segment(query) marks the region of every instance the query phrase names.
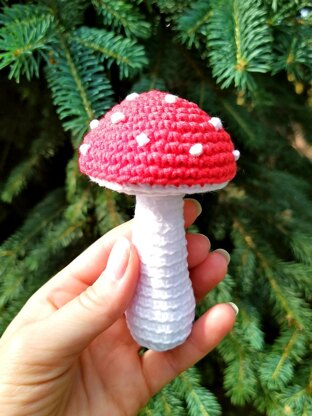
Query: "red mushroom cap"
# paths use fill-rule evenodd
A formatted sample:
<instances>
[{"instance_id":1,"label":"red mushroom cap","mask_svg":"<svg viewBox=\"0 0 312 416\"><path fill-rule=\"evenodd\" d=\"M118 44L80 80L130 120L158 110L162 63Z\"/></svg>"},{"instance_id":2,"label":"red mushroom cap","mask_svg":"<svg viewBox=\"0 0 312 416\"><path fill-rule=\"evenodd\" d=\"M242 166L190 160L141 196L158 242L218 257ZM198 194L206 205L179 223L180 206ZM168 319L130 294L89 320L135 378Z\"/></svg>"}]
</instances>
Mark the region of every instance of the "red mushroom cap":
<instances>
[{"instance_id":1,"label":"red mushroom cap","mask_svg":"<svg viewBox=\"0 0 312 416\"><path fill-rule=\"evenodd\" d=\"M92 122L90 131L85 137L80 149L79 165L81 171L97 182L113 189L131 188L144 185L160 188L165 187L183 187L184 190L195 186L198 192L206 185L211 185L220 188L233 178L236 173L237 150L233 154L234 147L229 135L223 128L221 122L218 118L212 118L194 103L167 93L158 91L151 91L141 94L131 93L124 101L113 107L101 120Z\"/></svg>"}]
</instances>

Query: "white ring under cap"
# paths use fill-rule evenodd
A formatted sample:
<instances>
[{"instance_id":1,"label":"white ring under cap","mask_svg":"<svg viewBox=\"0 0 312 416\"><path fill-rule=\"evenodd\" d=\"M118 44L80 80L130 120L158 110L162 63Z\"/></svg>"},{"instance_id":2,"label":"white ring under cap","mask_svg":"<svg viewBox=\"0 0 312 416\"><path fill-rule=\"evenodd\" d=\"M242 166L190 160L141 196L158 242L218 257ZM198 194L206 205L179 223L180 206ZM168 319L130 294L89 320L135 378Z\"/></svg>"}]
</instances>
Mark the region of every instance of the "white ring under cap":
<instances>
[{"instance_id":1,"label":"white ring under cap","mask_svg":"<svg viewBox=\"0 0 312 416\"><path fill-rule=\"evenodd\" d=\"M140 185L130 184L125 184L121 185L117 183L95 178L90 176L91 181L92 181L103 187L122 193L130 195L142 194L151 196L180 195L200 193L203 193L216 190L221 189L227 185L229 181L222 183L216 184L198 185L194 185L190 186L186 185L174 186L176 185L167 185L163 186L159 185L150 185L144 184Z\"/></svg>"}]
</instances>

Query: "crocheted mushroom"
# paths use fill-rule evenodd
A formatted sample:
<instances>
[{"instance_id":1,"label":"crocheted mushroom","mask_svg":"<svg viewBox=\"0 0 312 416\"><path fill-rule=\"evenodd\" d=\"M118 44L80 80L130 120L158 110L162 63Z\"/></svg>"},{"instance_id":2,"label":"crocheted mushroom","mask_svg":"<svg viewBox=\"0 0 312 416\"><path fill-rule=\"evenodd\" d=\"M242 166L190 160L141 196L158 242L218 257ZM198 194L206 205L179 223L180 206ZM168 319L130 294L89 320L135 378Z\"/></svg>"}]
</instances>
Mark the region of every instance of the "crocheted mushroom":
<instances>
[{"instance_id":1,"label":"crocheted mushroom","mask_svg":"<svg viewBox=\"0 0 312 416\"><path fill-rule=\"evenodd\" d=\"M240 154L234 148L230 137L223 128L219 118L211 117L195 104L171 94L158 91L151 91L141 94L133 93L127 96L125 100L115 106L101 120L93 120L90 125L91 129L80 147L79 170L89 176L92 181L116 191L136 195L136 204L132 238L141 260L141 273L137 289L131 304L126 312L127 324L134 339L141 345L157 351L169 350L184 342L190 333L194 319L195 303L191 282L189 278L183 214L183 195L217 190L225 186L236 175L236 162Z\"/></svg>"}]
</instances>

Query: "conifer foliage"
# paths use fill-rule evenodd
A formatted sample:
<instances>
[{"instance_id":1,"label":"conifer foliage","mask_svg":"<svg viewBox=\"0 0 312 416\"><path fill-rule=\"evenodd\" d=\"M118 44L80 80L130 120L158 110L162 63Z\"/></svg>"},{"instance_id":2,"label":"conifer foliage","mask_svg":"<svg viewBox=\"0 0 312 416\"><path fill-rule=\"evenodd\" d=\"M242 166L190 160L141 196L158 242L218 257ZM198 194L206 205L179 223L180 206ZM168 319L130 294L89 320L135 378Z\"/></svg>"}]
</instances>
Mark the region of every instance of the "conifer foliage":
<instances>
[{"instance_id":1,"label":"conifer foliage","mask_svg":"<svg viewBox=\"0 0 312 416\"><path fill-rule=\"evenodd\" d=\"M312 140L311 110L312 98L312 3L306 0L92 0L40 0L36 1L3 1L0 17L0 106L3 112L0 122L0 326L1 333L31 293L98 236L130 217L133 207L132 199L92 185L78 173L77 149L91 120L100 116L128 93L156 88L167 90L196 102L207 112L220 117L241 153L238 176L228 187L216 194L198 197L205 209L196 224L197 229L209 236L214 247L223 246L231 252L230 275L198 305L198 315L216 302L233 301L241 308L236 325L220 346L197 366L182 374L153 398L140 414L151 416L178 415L201 416L234 415L307 416L312 414L311 318L312 232L311 180Z\"/></svg>"}]
</instances>

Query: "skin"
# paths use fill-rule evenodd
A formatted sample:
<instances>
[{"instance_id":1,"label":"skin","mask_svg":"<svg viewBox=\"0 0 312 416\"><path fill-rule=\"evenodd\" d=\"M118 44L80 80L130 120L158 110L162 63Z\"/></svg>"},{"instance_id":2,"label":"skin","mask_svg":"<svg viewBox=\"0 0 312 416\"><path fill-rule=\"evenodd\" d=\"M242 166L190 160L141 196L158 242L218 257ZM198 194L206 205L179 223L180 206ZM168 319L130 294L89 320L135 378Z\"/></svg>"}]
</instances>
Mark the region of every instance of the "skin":
<instances>
[{"instance_id":1,"label":"skin","mask_svg":"<svg viewBox=\"0 0 312 416\"><path fill-rule=\"evenodd\" d=\"M124 313L134 293L139 273L139 260L135 249L131 242L131 221L116 228L98 240L66 267L44 285L32 296L9 326L0 340L0 414L8 416L84 416L128 416L135 415L157 391L183 371L197 362L214 348L233 327L236 313L228 303L215 305L196 321L191 334L184 344L167 352L146 351L142 356L138 354L140 347L131 337L126 324ZM196 298L200 299L224 278L227 268L227 259L219 252L210 252L210 241L203 235L187 234L189 270ZM192 200L186 200L184 210L186 228L192 224L200 212L200 207Z\"/></svg>"}]
</instances>

